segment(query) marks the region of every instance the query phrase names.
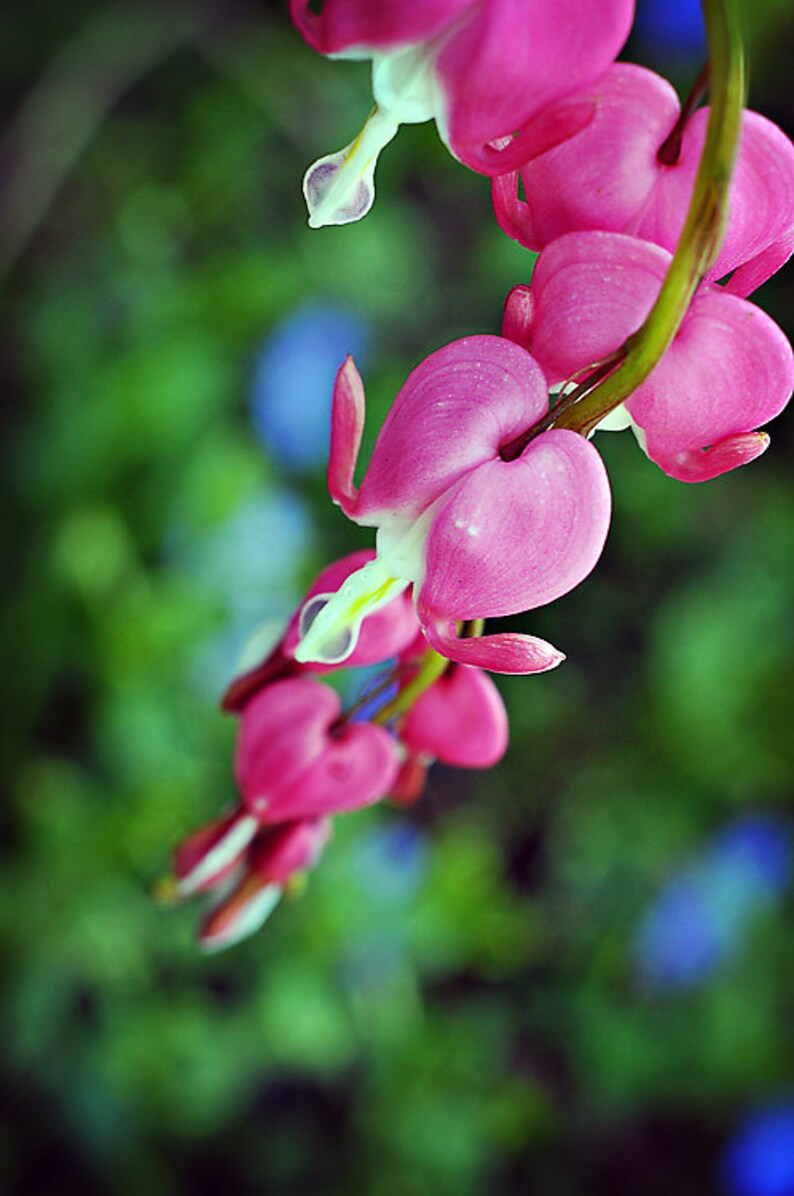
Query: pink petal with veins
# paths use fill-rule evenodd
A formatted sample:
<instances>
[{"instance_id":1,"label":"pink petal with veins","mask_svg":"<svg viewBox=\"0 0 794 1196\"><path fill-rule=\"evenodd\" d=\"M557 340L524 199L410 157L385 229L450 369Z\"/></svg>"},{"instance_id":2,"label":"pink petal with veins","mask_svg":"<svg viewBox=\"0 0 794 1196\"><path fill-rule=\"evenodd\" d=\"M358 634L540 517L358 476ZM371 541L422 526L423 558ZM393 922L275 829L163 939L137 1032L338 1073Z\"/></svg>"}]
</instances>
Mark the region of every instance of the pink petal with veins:
<instances>
[{"instance_id":1,"label":"pink petal with veins","mask_svg":"<svg viewBox=\"0 0 794 1196\"><path fill-rule=\"evenodd\" d=\"M655 301L669 265L670 255L659 247L624 235L600 232L569 233L553 242L539 255L532 280L533 316L529 347L552 384L566 380L583 368L599 361L621 346L627 337L641 326Z\"/></svg>"},{"instance_id":2,"label":"pink petal with veins","mask_svg":"<svg viewBox=\"0 0 794 1196\"><path fill-rule=\"evenodd\" d=\"M718 258L706 277L706 281L716 281L744 263L751 261L790 232L794 223L794 143L773 123L756 112L744 112L736 164L731 182L726 233ZM683 226L706 133L709 109L703 108L694 113L684 130L679 161L673 166L661 167L649 208L632 230L639 236L674 251Z\"/></svg>"},{"instance_id":3,"label":"pink petal with veins","mask_svg":"<svg viewBox=\"0 0 794 1196\"><path fill-rule=\"evenodd\" d=\"M362 381L352 359L349 355L336 376L333 396L329 461L327 476L329 492L333 501L339 505L345 513L352 517L358 495L354 480L354 474L365 422L365 395Z\"/></svg>"},{"instance_id":4,"label":"pink petal with veins","mask_svg":"<svg viewBox=\"0 0 794 1196\"><path fill-rule=\"evenodd\" d=\"M512 461L493 460L479 467L454 488L433 519L425 547L426 574L419 595L420 604L458 620L503 616L545 605L570 590L592 570L603 548L610 520L610 494L606 472L596 448L577 433L553 429L534 438L520 457Z\"/></svg>"},{"instance_id":5,"label":"pink petal with veins","mask_svg":"<svg viewBox=\"0 0 794 1196\"><path fill-rule=\"evenodd\" d=\"M382 515L416 518L464 475L497 455L499 446L529 426L548 409L548 397L545 377L528 353L502 337L483 335L461 339L431 354L410 375L392 405L377 440L352 517L362 524L377 523Z\"/></svg>"},{"instance_id":6,"label":"pink petal with veins","mask_svg":"<svg viewBox=\"0 0 794 1196\"><path fill-rule=\"evenodd\" d=\"M592 229L621 232L636 216L657 184L662 169L656 157L660 145L678 118L679 104L675 90L663 77L632 63L619 63L610 67L594 84L554 105L554 110L563 113L570 104L592 102L593 118L577 135L522 166L520 171L526 202L517 199L518 172L494 180L493 200L497 218L504 231L527 248L538 251L565 233Z\"/></svg>"},{"instance_id":7,"label":"pink petal with veins","mask_svg":"<svg viewBox=\"0 0 794 1196\"><path fill-rule=\"evenodd\" d=\"M707 449L682 452L671 457L657 456L653 460L664 472L680 481L695 483L710 480L738 467L749 463L764 453L770 444L770 437L764 432L753 432L746 434L729 437Z\"/></svg>"},{"instance_id":8,"label":"pink petal with veins","mask_svg":"<svg viewBox=\"0 0 794 1196\"><path fill-rule=\"evenodd\" d=\"M696 295L676 337L652 375L625 403L634 420L646 433L648 455L655 459L706 447L738 434L750 432L779 413L789 400L794 379L791 347L780 329L761 309L716 287L703 286Z\"/></svg>"}]
</instances>

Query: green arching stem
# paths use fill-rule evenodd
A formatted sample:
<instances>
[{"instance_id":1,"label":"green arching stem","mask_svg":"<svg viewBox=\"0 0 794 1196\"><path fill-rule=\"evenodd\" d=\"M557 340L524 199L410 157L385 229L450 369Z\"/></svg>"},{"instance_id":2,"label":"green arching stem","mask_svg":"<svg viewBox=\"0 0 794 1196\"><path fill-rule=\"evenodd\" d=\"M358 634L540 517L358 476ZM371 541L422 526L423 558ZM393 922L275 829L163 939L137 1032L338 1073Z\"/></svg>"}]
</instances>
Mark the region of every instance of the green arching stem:
<instances>
[{"instance_id":1,"label":"green arching stem","mask_svg":"<svg viewBox=\"0 0 794 1196\"><path fill-rule=\"evenodd\" d=\"M443 675L450 663L449 659L440 655L431 648L421 655L417 673L407 684L400 689L395 698L374 715L372 721L379 724L384 724L407 713L415 700L427 689Z\"/></svg>"},{"instance_id":2,"label":"green arching stem","mask_svg":"<svg viewBox=\"0 0 794 1196\"><path fill-rule=\"evenodd\" d=\"M429 648L421 655L417 673L398 693L393 700L381 709L372 719L373 723L384 724L407 713L410 708L419 696L440 678L452 663L449 658L442 656L433 649ZM475 638L482 634L485 620L478 619L466 623L462 629L463 638Z\"/></svg>"},{"instance_id":3,"label":"green arching stem","mask_svg":"<svg viewBox=\"0 0 794 1196\"><path fill-rule=\"evenodd\" d=\"M624 360L594 389L559 414L553 425L589 435L603 418L630 396L655 368L676 334L699 282L716 259L723 239L730 181L738 145L745 91L744 59L737 0L702 0L709 51L710 109L707 132L685 225L657 300L642 327L623 344Z\"/></svg>"}]
</instances>

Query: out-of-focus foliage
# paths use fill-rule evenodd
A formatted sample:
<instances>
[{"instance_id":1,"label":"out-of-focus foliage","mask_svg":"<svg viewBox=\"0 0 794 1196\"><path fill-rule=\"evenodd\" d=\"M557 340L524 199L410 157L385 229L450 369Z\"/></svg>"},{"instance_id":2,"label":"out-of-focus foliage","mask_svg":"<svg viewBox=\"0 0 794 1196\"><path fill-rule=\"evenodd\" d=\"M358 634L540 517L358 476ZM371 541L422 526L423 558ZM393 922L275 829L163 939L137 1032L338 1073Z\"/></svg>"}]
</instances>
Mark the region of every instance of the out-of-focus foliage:
<instances>
[{"instance_id":1,"label":"out-of-focus foliage","mask_svg":"<svg viewBox=\"0 0 794 1196\"><path fill-rule=\"evenodd\" d=\"M199 957L191 942L199 911L158 907L148 895L175 842L230 799L233 726L215 704L244 638L260 620L287 613L312 574L330 558L369 541L327 502L315 446L329 395L307 394L295 418L311 456L292 459L259 370L310 311L334 312L368 342L366 450L397 386L420 357L459 334L497 330L503 293L529 274L530 257L504 238L490 215L488 185L453 163L428 127L406 127L379 166L379 204L360 226L309 232L298 185L305 165L330 146L346 144L368 109L366 66L324 62L301 43L280 8L242 3L179 7L36 0L0 13L0 56L10 124L3 153L4 502L4 778L0 937L4 975L1 1188L12 1193L301 1193L432 1196L533 1191L548 1196L717 1191L733 1128L794 1084L791 1006L794 948L789 890L753 905L720 965L684 988L642 983L636 945L664 894L744 816L760 817L785 846L792 827L794 536L791 421L777 420L770 453L750 468L698 488L666 480L625 437L604 440L616 503L605 559L581 589L523 622L568 652L567 663L549 676L502 681L513 724L509 758L487 775L434 770L425 800L409 812L383 808L344 818L303 898L282 905L264 932L226 955ZM783 3L749 10L753 104L785 125L792 35ZM784 280L772 281L762 299L782 323L792 314ZM684 88L698 67L685 53L671 67ZM691 924L685 901L675 907L685 949ZM649 17L633 50L648 61Z\"/></svg>"}]
</instances>

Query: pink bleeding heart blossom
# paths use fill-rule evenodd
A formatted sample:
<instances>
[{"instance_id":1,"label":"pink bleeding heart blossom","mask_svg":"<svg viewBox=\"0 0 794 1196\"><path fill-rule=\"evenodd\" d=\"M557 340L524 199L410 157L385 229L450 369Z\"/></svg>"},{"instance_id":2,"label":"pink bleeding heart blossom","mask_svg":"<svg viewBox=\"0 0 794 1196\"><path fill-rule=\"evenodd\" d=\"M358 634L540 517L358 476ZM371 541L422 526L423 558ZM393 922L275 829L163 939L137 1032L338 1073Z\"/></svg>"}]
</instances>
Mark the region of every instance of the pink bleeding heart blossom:
<instances>
[{"instance_id":1,"label":"pink bleeding heart blossom","mask_svg":"<svg viewBox=\"0 0 794 1196\"><path fill-rule=\"evenodd\" d=\"M374 550L360 550L347 555L323 569L312 584L275 645L266 652L264 658L246 666L232 681L221 701L222 708L231 712L239 712L254 693L277 679L308 672L324 673L338 666L327 664L304 665L295 660L294 652L299 640L299 623L301 611L313 598L323 602L336 592L349 576L375 557ZM356 647L345 663L350 667L363 667L379 663L401 653L416 636L419 626L409 592L403 592L363 621Z\"/></svg>"},{"instance_id":2,"label":"pink bleeding heart blossom","mask_svg":"<svg viewBox=\"0 0 794 1196\"><path fill-rule=\"evenodd\" d=\"M462 768L490 768L499 761L507 749L509 732L508 719L503 700L493 680L479 668L453 662L439 679L416 699L400 725L399 738L411 754Z\"/></svg>"},{"instance_id":3,"label":"pink bleeding heart blossom","mask_svg":"<svg viewBox=\"0 0 794 1196\"><path fill-rule=\"evenodd\" d=\"M609 524L610 498L606 473L596 449L576 433L558 429L536 435L515 455L508 451L548 410L547 382L533 357L506 338L483 335L458 340L432 354L411 373L386 418L359 490L353 480L364 423L364 390L351 358L341 368L335 385L328 480L331 496L354 522L377 528L377 558L346 580L334 598L302 620L297 660L338 660L353 651L362 618L412 584L420 623L431 646L449 658L503 672L535 672L555 666L563 656L547 642L530 636L507 633L466 639L456 638L456 622L512 614L548 603L574 587L590 572L600 554Z\"/></svg>"},{"instance_id":4,"label":"pink bleeding heart blossom","mask_svg":"<svg viewBox=\"0 0 794 1196\"><path fill-rule=\"evenodd\" d=\"M282 679L259 691L243 708L235 759L235 775L246 813L263 825L308 818L366 806L384 796L396 775L399 761L394 740L384 728L367 722L349 723L340 720L341 708L338 694L320 682L301 677Z\"/></svg>"},{"instance_id":5,"label":"pink bleeding heart blossom","mask_svg":"<svg viewBox=\"0 0 794 1196\"><path fill-rule=\"evenodd\" d=\"M296 876L314 867L331 833L331 822L326 817L289 822L263 830L258 834L248 850L241 879L231 892L223 894L204 919L197 938L203 951L216 951L227 948L250 936L262 926Z\"/></svg>"},{"instance_id":6,"label":"pink bleeding heart blossom","mask_svg":"<svg viewBox=\"0 0 794 1196\"><path fill-rule=\"evenodd\" d=\"M768 437L755 429L779 413L788 401L794 379L791 347L779 327L761 309L717 285L703 284L697 291L678 332L656 369L625 403L625 413L647 454L669 475L688 482L707 480L758 456L768 446ZM543 367L551 383L562 382L611 355L641 326L656 299L672 256L656 245L620 234L585 232L568 234L551 243L538 257L529 291L519 297L525 321L524 342Z\"/></svg>"},{"instance_id":7,"label":"pink bleeding heart blossom","mask_svg":"<svg viewBox=\"0 0 794 1196\"><path fill-rule=\"evenodd\" d=\"M374 171L378 153L396 135L399 125L435 119L441 137L459 160L478 172L490 175L508 170L571 135L592 118L592 101L571 105L547 119L543 110L550 102L597 77L615 57L627 37L633 17L633 0L554 0L426 0L421 4L384 0L325 0L321 13L311 12L310 0L290 0L292 18L309 45L328 56L372 60L372 85L376 107L358 137L346 149L320 159L308 171L303 183L312 226L347 223L363 217L374 199Z\"/></svg>"},{"instance_id":8,"label":"pink bleeding heart blossom","mask_svg":"<svg viewBox=\"0 0 794 1196\"><path fill-rule=\"evenodd\" d=\"M630 233L673 252L682 231L705 138L709 108L697 109L679 129L680 105L674 89L662 76L628 62L612 65L599 80L554 105L561 123L567 107L593 103L595 116L581 132L493 182L494 209L503 230L526 247L537 252L565 233L590 230ZM729 289L744 297L785 263L794 248L794 145L777 126L756 112L744 112L736 164L731 184L725 238L718 258L706 277L711 282L736 270ZM519 177L526 200L518 199Z\"/></svg>"}]
</instances>

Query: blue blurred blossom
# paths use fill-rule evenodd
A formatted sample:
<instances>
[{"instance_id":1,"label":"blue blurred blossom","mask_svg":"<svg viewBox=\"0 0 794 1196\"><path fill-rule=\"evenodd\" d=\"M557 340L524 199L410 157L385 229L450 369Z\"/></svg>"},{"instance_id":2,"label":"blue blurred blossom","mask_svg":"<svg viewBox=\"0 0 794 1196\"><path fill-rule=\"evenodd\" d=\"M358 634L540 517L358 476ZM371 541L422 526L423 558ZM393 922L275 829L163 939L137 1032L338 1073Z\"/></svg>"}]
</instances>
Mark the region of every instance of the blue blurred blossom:
<instances>
[{"instance_id":1,"label":"blue blurred blossom","mask_svg":"<svg viewBox=\"0 0 794 1196\"><path fill-rule=\"evenodd\" d=\"M249 636L267 620L286 620L302 596L302 566L312 548L313 528L310 512L301 498L281 488L260 494L243 504L221 525L201 534L180 525L172 529L170 548L172 555L188 569L194 581L223 604L225 625L220 634L197 646L191 671L200 689L218 692L228 683L241 648Z\"/></svg>"},{"instance_id":2,"label":"blue blurred blossom","mask_svg":"<svg viewBox=\"0 0 794 1196\"><path fill-rule=\"evenodd\" d=\"M364 365L370 337L366 324L352 312L338 305L309 303L298 309L277 325L265 342L256 361L251 390L252 420L262 441L283 466L297 470L308 470L324 462L328 453L331 403L334 379L347 354L353 354L360 369Z\"/></svg>"},{"instance_id":3,"label":"blue blurred blossom","mask_svg":"<svg viewBox=\"0 0 794 1196\"><path fill-rule=\"evenodd\" d=\"M731 1196L794 1196L794 1098L789 1097L754 1112L745 1119L729 1143L721 1159L720 1168L723 1181Z\"/></svg>"},{"instance_id":4,"label":"blue blurred blossom","mask_svg":"<svg viewBox=\"0 0 794 1196\"><path fill-rule=\"evenodd\" d=\"M700 0L638 0L635 25L635 33L648 48L656 52L656 56L694 57L704 55L706 51L706 42Z\"/></svg>"},{"instance_id":5,"label":"blue blurred blossom","mask_svg":"<svg viewBox=\"0 0 794 1196\"><path fill-rule=\"evenodd\" d=\"M756 914L779 898L789 881L792 864L792 843L789 829L784 821L760 815L741 819L725 828L697 858L669 880L640 922L633 945L633 962L636 976L649 990L660 991L693 987L739 951Z\"/></svg>"},{"instance_id":6,"label":"blue blurred blossom","mask_svg":"<svg viewBox=\"0 0 794 1196\"><path fill-rule=\"evenodd\" d=\"M352 868L362 890L370 899L398 903L407 902L419 889L425 878L427 867L427 847L423 833L416 827L403 821L389 826L375 826L359 840L353 853Z\"/></svg>"}]
</instances>

